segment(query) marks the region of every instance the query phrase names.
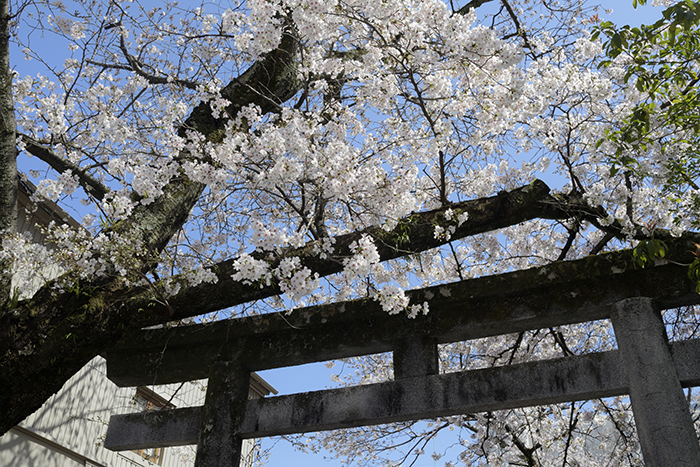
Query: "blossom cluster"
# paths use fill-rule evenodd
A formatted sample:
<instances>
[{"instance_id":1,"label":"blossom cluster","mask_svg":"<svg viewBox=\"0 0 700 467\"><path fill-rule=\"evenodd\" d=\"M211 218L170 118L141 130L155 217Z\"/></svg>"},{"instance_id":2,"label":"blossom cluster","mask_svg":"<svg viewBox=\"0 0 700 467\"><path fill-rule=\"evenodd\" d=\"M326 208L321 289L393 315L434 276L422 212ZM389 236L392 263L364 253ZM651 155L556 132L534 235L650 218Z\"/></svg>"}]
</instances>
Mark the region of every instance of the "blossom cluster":
<instances>
[{"instance_id":1,"label":"blossom cluster","mask_svg":"<svg viewBox=\"0 0 700 467\"><path fill-rule=\"evenodd\" d=\"M252 284L265 279L268 286L269 284L270 277L269 272L269 264L265 261L256 259L252 257L247 253L243 253L234 261L233 266L237 271L232 276L233 281L239 281L245 284Z\"/></svg>"},{"instance_id":2,"label":"blossom cluster","mask_svg":"<svg viewBox=\"0 0 700 467\"><path fill-rule=\"evenodd\" d=\"M378 264L380 260L380 257L372 239L367 235L363 235L357 242L353 242L350 246L353 256L344 260L344 272L345 276L362 278L367 276L371 273L373 265Z\"/></svg>"},{"instance_id":3,"label":"blossom cluster","mask_svg":"<svg viewBox=\"0 0 700 467\"><path fill-rule=\"evenodd\" d=\"M319 276L306 267L302 267L298 257L284 258L278 267L273 272L278 279L280 288L291 300L298 302L316 290L319 286Z\"/></svg>"}]
</instances>

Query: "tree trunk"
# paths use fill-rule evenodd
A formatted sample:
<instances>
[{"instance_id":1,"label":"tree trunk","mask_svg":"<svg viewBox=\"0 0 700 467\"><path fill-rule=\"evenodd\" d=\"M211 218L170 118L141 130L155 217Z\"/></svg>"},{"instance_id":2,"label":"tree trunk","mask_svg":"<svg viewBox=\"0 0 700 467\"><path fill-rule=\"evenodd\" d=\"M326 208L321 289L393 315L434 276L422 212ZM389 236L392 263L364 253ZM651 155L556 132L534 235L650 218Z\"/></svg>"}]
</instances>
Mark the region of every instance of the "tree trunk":
<instances>
[{"instance_id":1,"label":"tree trunk","mask_svg":"<svg viewBox=\"0 0 700 467\"><path fill-rule=\"evenodd\" d=\"M12 93L12 76L9 61L9 25L10 21L8 0L0 0L0 231L15 232L17 228L17 178L15 120ZM9 264L0 264L0 309L5 309L13 293L10 289L11 273Z\"/></svg>"},{"instance_id":2,"label":"tree trunk","mask_svg":"<svg viewBox=\"0 0 700 467\"><path fill-rule=\"evenodd\" d=\"M32 298L11 309L5 305L0 308L0 434L4 433L36 410L74 374L91 359L112 346L128 331L141 325L140 315L149 315L153 322L166 322L173 319L171 311L147 290L124 286L121 279L105 276L60 294L47 285ZM175 233L182 227L205 187L181 175L165 186L163 195L150 205L138 205L129 218L114 225L112 231L140 244L145 251L146 266L157 258ZM254 64L238 78L234 79L221 91L232 103L226 115L234 117L240 108L254 103L268 112L298 93L300 84L296 77L295 65L298 59L298 40L289 26L279 47ZM16 229L16 215L9 207L16 195L16 162L15 127L9 70L8 6L6 0L2 0L4 9L2 46L3 74L0 103L3 118L1 147L3 170L1 177L3 228ZM195 108L184 125L196 129L212 142L222 137L226 117L220 120L214 119L208 103L204 102ZM130 306L134 295L149 297L136 303L155 309L156 313L147 313L139 306ZM11 278L7 265L3 265L4 277Z\"/></svg>"}]
</instances>

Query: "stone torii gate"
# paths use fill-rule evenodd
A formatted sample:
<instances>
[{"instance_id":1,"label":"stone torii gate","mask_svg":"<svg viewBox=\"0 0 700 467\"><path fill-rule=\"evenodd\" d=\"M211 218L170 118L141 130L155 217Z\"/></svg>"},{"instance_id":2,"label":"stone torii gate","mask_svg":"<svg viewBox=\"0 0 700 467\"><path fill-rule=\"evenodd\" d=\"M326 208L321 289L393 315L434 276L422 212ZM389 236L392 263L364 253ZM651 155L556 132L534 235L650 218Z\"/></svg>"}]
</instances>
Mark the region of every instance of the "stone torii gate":
<instances>
[{"instance_id":1,"label":"stone torii gate","mask_svg":"<svg viewBox=\"0 0 700 467\"><path fill-rule=\"evenodd\" d=\"M143 330L107 354L109 378L120 386L163 384L209 377L205 406L112 416L104 446L114 450L197 444L196 467L238 466L243 439L342 428L623 395L630 396L645 463L649 466L700 466L700 447L682 388L700 384L700 339L668 343L660 310L700 303L700 299L687 275L687 267L666 262L647 269L635 269L630 250L416 290L410 293L411 303L430 302L431 313L412 319L399 315L389 316L373 300L359 300L305 308L286 315L277 313L163 330ZM437 344L597 320L611 319L619 350L439 375ZM382 383L251 400L247 398L251 371L392 351L395 380ZM685 254L688 249L684 241L670 242L671 250Z\"/></svg>"}]
</instances>

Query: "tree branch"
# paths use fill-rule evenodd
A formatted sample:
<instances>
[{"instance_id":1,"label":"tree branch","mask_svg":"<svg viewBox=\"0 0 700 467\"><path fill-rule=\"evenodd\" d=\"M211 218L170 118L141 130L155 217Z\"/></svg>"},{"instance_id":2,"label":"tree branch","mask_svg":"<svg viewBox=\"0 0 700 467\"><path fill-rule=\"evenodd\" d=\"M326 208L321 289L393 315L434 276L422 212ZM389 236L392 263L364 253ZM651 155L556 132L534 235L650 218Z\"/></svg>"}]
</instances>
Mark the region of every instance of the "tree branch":
<instances>
[{"instance_id":1,"label":"tree branch","mask_svg":"<svg viewBox=\"0 0 700 467\"><path fill-rule=\"evenodd\" d=\"M151 84L167 84L172 83L180 85L193 90L196 90L198 83L173 77L168 77L158 76L148 73L144 70L141 62L127 51L123 35L120 38L120 48L129 65L131 71L144 78ZM110 68L119 68L128 69L122 65L114 65L100 64ZM93 64L97 64L94 61Z\"/></svg>"},{"instance_id":2,"label":"tree branch","mask_svg":"<svg viewBox=\"0 0 700 467\"><path fill-rule=\"evenodd\" d=\"M29 136L24 134L18 134L25 145L25 150L48 164L59 173L63 173L68 171L77 176L80 184L86 192L100 201L109 193L110 189L78 165L59 155L49 148L41 144Z\"/></svg>"},{"instance_id":3,"label":"tree branch","mask_svg":"<svg viewBox=\"0 0 700 467\"><path fill-rule=\"evenodd\" d=\"M507 0L501 0L502 5L503 4L512 20L516 28L516 35L522 37L524 44L527 48L532 50L534 49L529 42L528 38L525 31L520 24L517 16L510 5Z\"/></svg>"},{"instance_id":4,"label":"tree branch","mask_svg":"<svg viewBox=\"0 0 700 467\"><path fill-rule=\"evenodd\" d=\"M493 1L494 0L472 0L462 7L456 11L454 11L454 15L455 14L463 15L466 14L470 11L481 6L486 3Z\"/></svg>"},{"instance_id":5,"label":"tree branch","mask_svg":"<svg viewBox=\"0 0 700 467\"><path fill-rule=\"evenodd\" d=\"M505 426L506 431L512 436L513 441L515 445L521 453L526 461L528 467L535 467L537 464L534 454L536 450L542 447L541 443L536 443L532 448L528 448L522 441L511 427L507 424Z\"/></svg>"}]
</instances>

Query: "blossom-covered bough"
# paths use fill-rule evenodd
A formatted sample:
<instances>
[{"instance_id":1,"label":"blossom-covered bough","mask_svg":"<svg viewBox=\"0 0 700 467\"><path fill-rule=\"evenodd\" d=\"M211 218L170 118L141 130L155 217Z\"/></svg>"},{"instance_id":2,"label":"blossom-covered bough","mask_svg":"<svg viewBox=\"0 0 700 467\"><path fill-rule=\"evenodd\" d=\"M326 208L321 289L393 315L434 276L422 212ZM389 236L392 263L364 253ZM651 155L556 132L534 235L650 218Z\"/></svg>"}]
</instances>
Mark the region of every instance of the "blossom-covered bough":
<instances>
[{"instance_id":1,"label":"blossom-covered bough","mask_svg":"<svg viewBox=\"0 0 700 467\"><path fill-rule=\"evenodd\" d=\"M430 302L410 303L406 289L500 273L630 247L641 239L640 265L675 247L693 261L685 238L695 239L695 188L669 190L668 154L687 152L687 138L673 138L679 149L661 147L664 134L691 130L662 119L641 145L623 146L613 137L650 93L626 76L631 54L619 53L599 70L603 46L589 36L602 11L574 0L559 3L503 0L461 2L389 0L385 1L252 0L208 3L194 9L168 2L2 2L2 160L0 226L3 230L0 332L0 412L3 433L37 408L78 369L133 330L204 315L207 320L363 297L375 298L387 313L430 313ZM408 433L404 458L415 459L438 430L459 428L461 449L449 462L505 462L519 458L530 465L581 462L636 463L640 457L624 399L449 418L417 432L389 427L326 434L314 441L352 460L371 463L392 445L395 434ZM615 345L608 324L601 322L446 345L441 350L442 370L504 364L555 355L605 350ZM51 249L16 235L15 205L18 170L38 184L36 197L60 201L82 220L84 230L72 231L59 224L47 226ZM29 299L25 294L38 258L61 265L65 275L47 282ZM691 337L697 329L694 309L671 312L673 337ZM353 361L363 381L390 376L384 361L378 358ZM623 151L632 151L640 169L619 163ZM28 282L15 291L9 286L12 274ZM42 73L22 71L35 63Z\"/></svg>"}]
</instances>

